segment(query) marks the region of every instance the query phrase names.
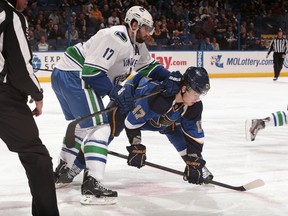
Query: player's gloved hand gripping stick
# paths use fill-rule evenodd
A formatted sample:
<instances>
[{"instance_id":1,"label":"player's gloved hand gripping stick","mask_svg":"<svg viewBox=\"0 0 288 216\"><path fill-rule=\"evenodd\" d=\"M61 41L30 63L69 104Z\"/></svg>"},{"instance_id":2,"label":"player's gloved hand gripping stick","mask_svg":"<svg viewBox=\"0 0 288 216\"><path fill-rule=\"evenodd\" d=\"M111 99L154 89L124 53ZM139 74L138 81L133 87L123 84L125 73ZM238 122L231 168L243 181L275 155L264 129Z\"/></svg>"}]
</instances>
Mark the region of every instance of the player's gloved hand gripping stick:
<instances>
[{"instance_id":1,"label":"player's gloved hand gripping stick","mask_svg":"<svg viewBox=\"0 0 288 216\"><path fill-rule=\"evenodd\" d=\"M204 182L207 184L211 184L219 186L225 188L237 191L246 191L254 189L262 186L265 184L263 180L259 179L257 179L246 184L239 186L234 186L220 182L208 179L204 179ZM146 160L145 165L158 169L172 173L182 176L186 175L182 172L168 167L163 166L153 163L147 161ZM118 157L125 159L129 159L128 158L127 156L116 152L110 151L108 151L109 154Z\"/></svg>"},{"instance_id":2,"label":"player's gloved hand gripping stick","mask_svg":"<svg viewBox=\"0 0 288 216\"><path fill-rule=\"evenodd\" d=\"M77 125L78 124L83 121L93 117L96 116L113 111L114 110L118 107L116 105L105 109L88 115L77 119L69 123L69 124L66 131L65 139L65 143L68 148L73 148L75 144L75 129ZM133 100L135 102L142 99L164 92L164 89L159 89L157 90L143 95Z\"/></svg>"}]
</instances>

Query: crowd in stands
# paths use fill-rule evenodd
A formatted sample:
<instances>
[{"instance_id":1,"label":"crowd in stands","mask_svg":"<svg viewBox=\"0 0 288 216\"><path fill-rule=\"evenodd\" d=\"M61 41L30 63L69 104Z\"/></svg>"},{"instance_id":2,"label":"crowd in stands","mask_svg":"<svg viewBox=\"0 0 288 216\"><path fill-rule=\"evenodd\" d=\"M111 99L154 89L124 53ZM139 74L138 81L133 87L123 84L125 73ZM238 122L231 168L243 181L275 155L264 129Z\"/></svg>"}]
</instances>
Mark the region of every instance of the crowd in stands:
<instances>
[{"instance_id":1,"label":"crowd in stands","mask_svg":"<svg viewBox=\"0 0 288 216\"><path fill-rule=\"evenodd\" d=\"M155 30L152 36L146 42L150 49L157 50L169 49L170 50L180 50L184 49L193 50L263 50L267 48L261 43L261 34L276 34L278 28L282 28L286 32L285 14L288 7L288 0L280 0L276 1L264 0L170 0L63 0L29 0L29 5L25 12L29 25L29 35L33 51L65 50L68 45L72 45L78 42L87 40L99 30L110 26L122 24L125 16L126 10L135 5L140 5L144 7L153 15Z\"/></svg>"}]
</instances>

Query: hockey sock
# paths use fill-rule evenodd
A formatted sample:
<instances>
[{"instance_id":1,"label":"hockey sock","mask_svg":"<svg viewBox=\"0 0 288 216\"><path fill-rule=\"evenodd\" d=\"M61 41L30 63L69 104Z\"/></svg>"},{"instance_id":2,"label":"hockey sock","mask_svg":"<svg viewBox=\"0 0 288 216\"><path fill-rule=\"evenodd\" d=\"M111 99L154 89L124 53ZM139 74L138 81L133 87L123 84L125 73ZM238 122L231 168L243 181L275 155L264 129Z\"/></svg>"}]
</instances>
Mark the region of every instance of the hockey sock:
<instances>
[{"instance_id":1,"label":"hockey sock","mask_svg":"<svg viewBox=\"0 0 288 216\"><path fill-rule=\"evenodd\" d=\"M283 111L278 111L276 112L271 114L269 121L265 121L265 125L268 126L275 126L273 127L283 126L287 124L287 116L285 112Z\"/></svg>"}]
</instances>

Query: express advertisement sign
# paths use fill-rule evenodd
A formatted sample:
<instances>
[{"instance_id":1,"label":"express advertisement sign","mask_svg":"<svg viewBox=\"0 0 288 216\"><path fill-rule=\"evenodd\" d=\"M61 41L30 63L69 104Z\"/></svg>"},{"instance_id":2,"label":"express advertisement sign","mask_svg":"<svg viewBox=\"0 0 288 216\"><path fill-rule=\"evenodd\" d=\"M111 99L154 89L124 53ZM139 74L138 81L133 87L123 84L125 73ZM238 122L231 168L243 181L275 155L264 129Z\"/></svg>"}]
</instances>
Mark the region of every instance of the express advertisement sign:
<instances>
[{"instance_id":1,"label":"express advertisement sign","mask_svg":"<svg viewBox=\"0 0 288 216\"><path fill-rule=\"evenodd\" d=\"M33 57L32 61L34 72L34 74L35 72L37 77L46 77L46 78L50 77L52 71L54 67L58 62L64 54L63 52L35 52L34 54L33 52Z\"/></svg>"}]
</instances>

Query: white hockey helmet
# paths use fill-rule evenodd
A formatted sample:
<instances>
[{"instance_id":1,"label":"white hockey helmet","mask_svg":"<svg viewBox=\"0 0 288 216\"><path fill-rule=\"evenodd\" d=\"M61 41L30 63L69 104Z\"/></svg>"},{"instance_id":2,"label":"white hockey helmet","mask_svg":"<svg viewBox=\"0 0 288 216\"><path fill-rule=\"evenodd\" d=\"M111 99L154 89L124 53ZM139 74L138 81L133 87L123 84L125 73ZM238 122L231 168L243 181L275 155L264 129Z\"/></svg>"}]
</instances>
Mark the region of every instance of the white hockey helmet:
<instances>
[{"instance_id":1,"label":"white hockey helmet","mask_svg":"<svg viewBox=\"0 0 288 216\"><path fill-rule=\"evenodd\" d=\"M134 18L138 23L138 28L136 31L141 28L143 24L144 24L149 27L149 34L152 35L154 31L153 20L152 16L151 15L144 7L138 6L132 6L126 13L125 20L124 20L129 26L131 30L131 22Z\"/></svg>"}]
</instances>

